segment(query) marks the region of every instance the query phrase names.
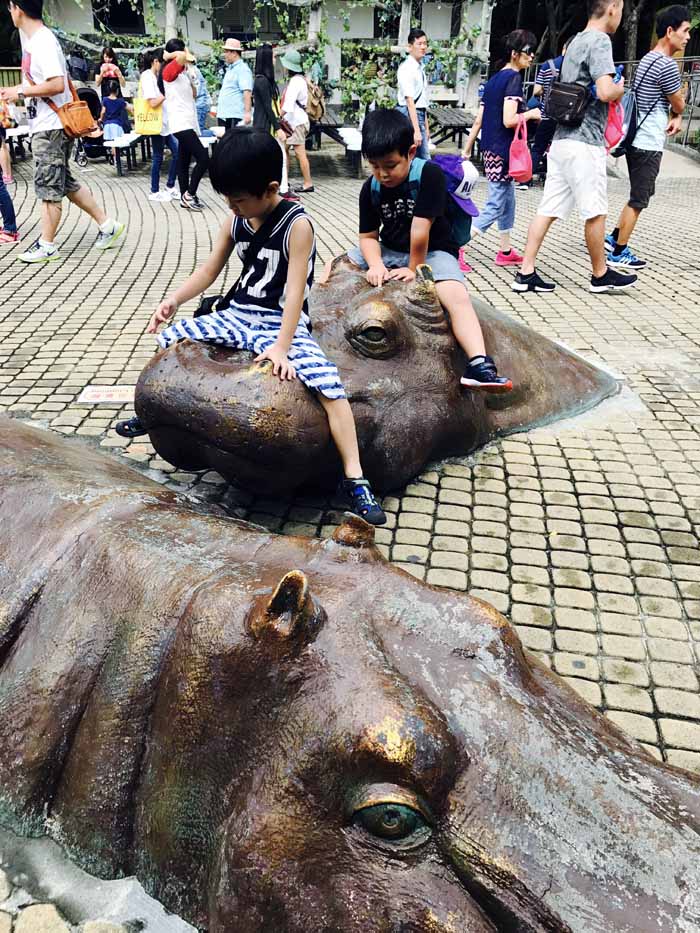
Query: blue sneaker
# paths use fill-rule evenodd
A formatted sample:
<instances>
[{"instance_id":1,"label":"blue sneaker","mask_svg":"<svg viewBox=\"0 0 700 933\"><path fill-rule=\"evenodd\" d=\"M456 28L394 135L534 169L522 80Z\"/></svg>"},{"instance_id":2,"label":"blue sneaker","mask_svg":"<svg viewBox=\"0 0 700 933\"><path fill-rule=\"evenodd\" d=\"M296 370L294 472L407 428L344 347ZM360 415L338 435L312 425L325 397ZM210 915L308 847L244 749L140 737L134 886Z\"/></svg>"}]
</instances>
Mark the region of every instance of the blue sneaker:
<instances>
[{"instance_id":1,"label":"blue sneaker","mask_svg":"<svg viewBox=\"0 0 700 933\"><path fill-rule=\"evenodd\" d=\"M605 238L604 243L604 248L607 253L612 253L617 243L612 234L608 234Z\"/></svg>"},{"instance_id":2,"label":"blue sneaker","mask_svg":"<svg viewBox=\"0 0 700 933\"><path fill-rule=\"evenodd\" d=\"M376 499L367 480L363 478L357 479L345 479L341 485L342 492L347 496L353 512L372 525L384 525L388 519Z\"/></svg>"},{"instance_id":3,"label":"blue sneaker","mask_svg":"<svg viewBox=\"0 0 700 933\"><path fill-rule=\"evenodd\" d=\"M499 376L493 359L489 356L474 356L468 362L464 374L460 380L461 385L472 389L495 393L509 392L514 385L509 377Z\"/></svg>"},{"instance_id":4,"label":"blue sneaker","mask_svg":"<svg viewBox=\"0 0 700 933\"><path fill-rule=\"evenodd\" d=\"M607 255L606 262L609 268L623 270L639 271L647 266L647 261L640 259L630 250L629 246L625 246L621 252L617 255L611 253Z\"/></svg>"}]
</instances>

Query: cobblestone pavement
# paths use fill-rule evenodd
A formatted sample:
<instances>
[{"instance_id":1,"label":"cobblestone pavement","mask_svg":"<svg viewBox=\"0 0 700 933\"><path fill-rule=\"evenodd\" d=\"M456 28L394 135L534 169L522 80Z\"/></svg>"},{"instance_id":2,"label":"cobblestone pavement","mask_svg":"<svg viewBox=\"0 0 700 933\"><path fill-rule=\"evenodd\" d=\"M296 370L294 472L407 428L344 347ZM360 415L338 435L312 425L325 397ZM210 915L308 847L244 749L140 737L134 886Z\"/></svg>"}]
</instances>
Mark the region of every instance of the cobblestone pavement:
<instances>
[{"instance_id":1,"label":"cobblestone pavement","mask_svg":"<svg viewBox=\"0 0 700 933\"><path fill-rule=\"evenodd\" d=\"M471 457L436 464L405 489L385 499L389 525L377 532L381 549L390 559L427 582L470 592L491 602L514 622L522 640L585 697L653 753L674 764L700 771L700 474L700 341L697 230L700 189L697 166L676 158L661 180L633 244L650 263L637 289L617 296L594 296L587 291L588 265L579 220L558 224L542 250L540 269L560 285L553 295L518 296L508 288L512 272L494 266L496 237L482 237L473 250L472 291L521 321L619 373L626 383L622 397L581 418L503 439ZM166 292L206 257L225 209L205 183L202 193L211 208L200 215L148 200L145 169L119 180L107 165L92 165L81 174L109 211L129 224L124 248L104 254L92 249L96 229L75 209L66 210L59 238L64 262L34 269L13 260L22 247L4 248L0 260L0 409L41 422L64 434L82 436L150 471L155 476L280 532L327 535L337 517L341 503L311 498L285 502L250 498L227 487L216 474L183 474L156 457L146 438L128 444L108 429L130 408L80 407L76 399L86 384L134 384L154 345L143 332L149 314ZM325 261L354 241L359 184L330 151L311 155L317 190L305 200L318 228L320 260ZM38 233L38 215L31 192L29 163L18 165L14 192L25 248ZM541 191L519 192L515 245L521 248ZM610 180L611 213L618 213L626 192L624 181ZM479 188L475 200L483 204L485 187Z\"/></svg>"}]
</instances>

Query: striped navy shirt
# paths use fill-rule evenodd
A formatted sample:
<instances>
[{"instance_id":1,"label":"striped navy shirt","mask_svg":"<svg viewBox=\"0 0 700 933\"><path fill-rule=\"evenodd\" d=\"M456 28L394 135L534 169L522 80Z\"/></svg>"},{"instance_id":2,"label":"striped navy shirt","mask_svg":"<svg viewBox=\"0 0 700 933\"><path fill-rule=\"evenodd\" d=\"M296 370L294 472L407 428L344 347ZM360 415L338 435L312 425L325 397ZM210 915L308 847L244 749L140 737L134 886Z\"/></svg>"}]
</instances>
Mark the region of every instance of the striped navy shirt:
<instances>
[{"instance_id":1,"label":"striped navy shirt","mask_svg":"<svg viewBox=\"0 0 700 933\"><path fill-rule=\"evenodd\" d=\"M289 241L293 225L301 219L310 220L302 206L286 201L290 206L277 223L258 253L236 292L232 297L232 305L249 310L282 312L285 303L289 260ZM245 257L247 249L254 234L254 230L248 221L239 217L233 217L231 234L237 254L242 261ZM308 297L313 281L316 244L315 237L308 263L307 279L301 317L308 322Z\"/></svg>"},{"instance_id":2,"label":"striped navy shirt","mask_svg":"<svg viewBox=\"0 0 700 933\"><path fill-rule=\"evenodd\" d=\"M633 144L634 148L652 151L660 151L664 148L669 111L668 97L681 89L680 70L676 61L661 52L653 51L643 57L636 70L633 86L637 103L638 127Z\"/></svg>"}]
</instances>

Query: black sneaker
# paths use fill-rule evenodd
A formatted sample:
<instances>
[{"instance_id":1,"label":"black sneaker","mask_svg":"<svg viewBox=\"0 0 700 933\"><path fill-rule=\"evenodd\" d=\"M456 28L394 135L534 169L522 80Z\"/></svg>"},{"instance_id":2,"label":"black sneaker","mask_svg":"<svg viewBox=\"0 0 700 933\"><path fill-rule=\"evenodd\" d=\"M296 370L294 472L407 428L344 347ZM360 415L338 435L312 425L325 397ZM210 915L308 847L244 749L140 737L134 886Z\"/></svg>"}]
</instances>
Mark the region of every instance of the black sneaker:
<instances>
[{"instance_id":1,"label":"black sneaker","mask_svg":"<svg viewBox=\"0 0 700 933\"><path fill-rule=\"evenodd\" d=\"M367 480L363 478L356 479L345 479L341 485L341 490L348 498L352 511L372 525L382 525L386 523L386 516L376 499Z\"/></svg>"},{"instance_id":2,"label":"black sneaker","mask_svg":"<svg viewBox=\"0 0 700 933\"><path fill-rule=\"evenodd\" d=\"M493 359L489 356L478 356L472 358L468 363L464 373L460 380L461 385L474 389L497 393L509 392L512 388L512 382L508 377L499 376Z\"/></svg>"},{"instance_id":3,"label":"black sneaker","mask_svg":"<svg viewBox=\"0 0 700 933\"><path fill-rule=\"evenodd\" d=\"M197 212L201 212L203 210L203 206L199 199L195 196L190 195L189 193L186 193L181 196L180 205L182 208Z\"/></svg>"},{"instance_id":4,"label":"black sneaker","mask_svg":"<svg viewBox=\"0 0 700 933\"><path fill-rule=\"evenodd\" d=\"M135 416L129 419L121 421L116 424L115 429L116 433L121 436L127 438L133 438L146 435L149 433L138 417Z\"/></svg>"},{"instance_id":5,"label":"black sneaker","mask_svg":"<svg viewBox=\"0 0 700 933\"><path fill-rule=\"evenodd\" d=\"M612 269L608 268L603 276L599 277L592 276L589 288L590 292L597 293L603 293L612 291L625 290L635 285L639 277L634 274L622 274Z\"/></svg>"},{"instance_id":6,"label":"black sneaker","mask_svg":"<svg viewBox=\"0 0 700 933\"><path fill-rule=\"evenodd\" d=\"M550 283L543 280L535 269L534 273L526 274L518 272L515 276L510 288L517 292L553 292L556 287L554 283Z\"/></svg>"}]
</instances>

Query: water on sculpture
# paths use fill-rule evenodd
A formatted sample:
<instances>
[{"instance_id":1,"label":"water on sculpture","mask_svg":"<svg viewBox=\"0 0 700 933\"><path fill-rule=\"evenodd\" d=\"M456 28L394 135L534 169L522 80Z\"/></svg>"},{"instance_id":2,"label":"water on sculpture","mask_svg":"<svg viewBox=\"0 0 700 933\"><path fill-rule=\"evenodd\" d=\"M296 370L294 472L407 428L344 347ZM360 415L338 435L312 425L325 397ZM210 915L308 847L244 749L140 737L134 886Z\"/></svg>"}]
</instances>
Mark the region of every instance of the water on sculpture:
<instances>
[{"instance_id":1,"label":"water on sculpture","mask_svg":"<svg viewBox=\"0 0 700 933\"><path fill-rule=\"evenodd\" d=\"M89 870L108 878L133 873L165 904L212 933L486 933L490 931L574 931L578 933L692 932L700 927L700 785L689 773L659 764L539 663L524 655L512 627L493 608L467 596L427 586L386 563L373 545L373 530L359 519L348 518L327 542L281 536L205 511L129 468L81 445L1 417L0 498L0 822L25 834L50 834Z\"/></svg>"}]
</instances>

